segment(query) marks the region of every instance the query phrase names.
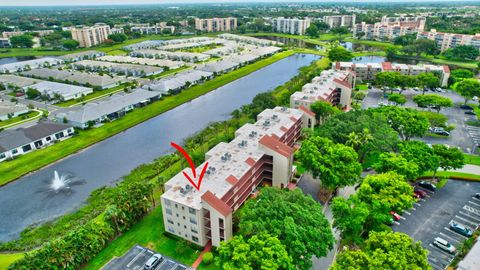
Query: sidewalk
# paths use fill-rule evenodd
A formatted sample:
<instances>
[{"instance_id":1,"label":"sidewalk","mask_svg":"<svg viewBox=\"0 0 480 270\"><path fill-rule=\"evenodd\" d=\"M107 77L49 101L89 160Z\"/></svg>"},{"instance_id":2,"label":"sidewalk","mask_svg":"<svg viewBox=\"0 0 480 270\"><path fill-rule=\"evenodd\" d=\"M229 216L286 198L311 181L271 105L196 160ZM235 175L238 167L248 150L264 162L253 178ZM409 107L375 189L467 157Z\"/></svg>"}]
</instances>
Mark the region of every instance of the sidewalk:
<instances>
[{"instance_id":1,"label":"sidewalk","mask_svg":"<svg viewBox=\"0 0 480 270\"><path fill-rule=\"evenodd\" d=\"M201 263L202 262L204 253L208 252L210 251L212 246L210 241L204 248L204 250L200 253L198 257L192 265L191 267L194 269L198 269L197 268Z\"/></svg>"},{"instance_id":2,"label":"sidewalk","mask_svg":"<svg viewBox=\"0 0 480 270\"><path fill-rule=\"evenodd\" d=\"M469 164L465 164L463 168L454 170L450 170L448 171L455 172L471 174L475 174L480 175L480 166L476 165Z\"/></svg>"}]
</instances>

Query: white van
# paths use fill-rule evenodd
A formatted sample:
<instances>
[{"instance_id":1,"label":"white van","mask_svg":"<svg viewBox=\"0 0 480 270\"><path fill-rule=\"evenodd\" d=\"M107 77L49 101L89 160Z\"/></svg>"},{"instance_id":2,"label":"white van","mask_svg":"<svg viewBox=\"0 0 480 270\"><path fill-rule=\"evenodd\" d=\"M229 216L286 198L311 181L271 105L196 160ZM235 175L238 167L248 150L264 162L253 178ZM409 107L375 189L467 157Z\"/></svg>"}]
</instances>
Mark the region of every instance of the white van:
<instances>
[{"instance_id":1,"label":"white van","mask_svg":"<svg viewBox=\"0 0 480 270\"><path fill-rule=\"evenodd\" d=\"M445 251L450 253L451 254L455 254L456 250L456 248L447 241L439 237L436 237L433 242L433 245Z\"/></svg>"}]
</instances>

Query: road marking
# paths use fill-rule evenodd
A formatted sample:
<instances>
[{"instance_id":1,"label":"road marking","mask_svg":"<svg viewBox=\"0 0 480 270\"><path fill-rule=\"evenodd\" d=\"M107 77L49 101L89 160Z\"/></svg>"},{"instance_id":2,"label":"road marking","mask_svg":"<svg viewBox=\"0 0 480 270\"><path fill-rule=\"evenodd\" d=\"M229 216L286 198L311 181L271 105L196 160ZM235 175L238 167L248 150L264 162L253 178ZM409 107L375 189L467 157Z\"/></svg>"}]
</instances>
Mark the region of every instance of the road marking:
<instances>
[{"instance_id":1,"label":"road marking","mask_svg":"<svg viewBox=\"0 0 480 270\"><path fill-rule=\"evenodd\" d=\"M440 270L443 270L444 268L437 265L433 262L432 263L431 259L429 259L429 263L432 267L433 265L433 268Z\"/></svg>"},{"instance_id":2,"label":"road marking","mask_svg":"<svg viewBox=\"0 0 480 270\"><path fill-rule=\"evenodd\" d=\"M471 219L475 220L475 221L480 223L480 219L478 217L474 217L470 214L474 214L472 213L468 213L462 212L460 209L459 213L461 213L461 214L466 216Z\"/></svg>"},{"instance_id":3,"label":"road marking","mask_svg":"<svg viewBox=\"0 0 480 270\"><path fill-rule=\"evenodd\" d=\"M414 207L410 208L415 211L417 209Z\"/></svg>"},{"instance_id":4,"label":"road marking","mask_svg":"<svg viewBox=\"0 0 480 270\"><path fill-rule=\"evenodd\" d=\"M402 216L400 216L401 219L406 220L406 218Z\"/></svg>"},{"instance_id":5,"label":"road marking","mask_svg":"<svg viewBox=\"0 0 480 270\"><path fill-rule=\"evenodd\" d=\"M477 198L473 196L472 198L475 202L476 201L480 202L480 199Z\"/></svg>"},{"instance_id":6,"label":"road marking","mask_svg":"<svg viewBox=\"0 0 480 270\"><path fill-rule=\"evenodd\" d=\"M140 253L135 256L127 265L127 267L131 267L132 264L137 260L138 260L139 257L142 256L143 253L145 253L146 249L143 249Z\"/></svg>"},{"instance_id":7,"label":"road marking","mask_svg":"<svg viewBox=\"0 0 480 270\"><path fill-rule=\"evenodd\" d=\"M396 225L400 225L401 224L397 221L392 222Z\"/></svg>"},{"instance_id":8,"label":"road marking","mask_svg":"<svg viewBox=\"0 0 480 270\"><path fill-rule=\"evenodd\" d=\"M441 257L448 261L453 255L450 253L436 246L431 243L428 245L434 249L430 250L430 249L428 250L432 252L430 253L439 253Z\"/></svg>"},{"instance_id":9,"label":"road marking","mask_svg":"<svg viewBox=\"0 0 480 270\"><path fill-rule=\"evenodd\" d=\"M451 241L457 243L457 244L461 242L460 241L452 237L441 232L439 234L443 237L447 238Z\"/></svg>"},{"instance_id":10,"label":"road marking","mask_svg":"<svg viewBox=\"0 0 480 270\"><path fill-rule=\"evenodd\" d=\"M480 207L480 204L470 201L467 202Z\"/></svg>"},{"instance_id":11,"label":"road marking","mask_svg":"<svg viewBox=\"0 0 480 270\"><path fill-rule=\"evenodd\" d=\"M418 206L421 206L421 204L417 202L413 203Z\"/></svg>"},{"instance_id":12,"label":"road marking","mask_svg":"<svg viewBox=\"0 0 480 270\"><path fill-rule=\"evenodd\" d=\"M407 211L404 211L405 214L410 215L411 215L411 213Z\"/></svg>"},{"instance_id":13,"label":"road marking","mask_svg":"<svg viewBox=\"0 0 480 270\"><path fill-rule=\"evenodd\" d=\"M471 227L476 227L477 225L478 224L474 223L473 222L466 219L457 215L455 215L455 217L461 220L465 223L470 223L468 224L463 224L468 226Z\"/></svg>"},{"instance_id":14,"label":"road marking","mask_svg":"<svg viewBox=\"0 0 480 270\"><path fill-rule=\"evenodd\" d=\"M464 205L463 209L464 209L470 212L479 216L480 216L480 211L468 205Z\"/></svg>"}]
</instances>

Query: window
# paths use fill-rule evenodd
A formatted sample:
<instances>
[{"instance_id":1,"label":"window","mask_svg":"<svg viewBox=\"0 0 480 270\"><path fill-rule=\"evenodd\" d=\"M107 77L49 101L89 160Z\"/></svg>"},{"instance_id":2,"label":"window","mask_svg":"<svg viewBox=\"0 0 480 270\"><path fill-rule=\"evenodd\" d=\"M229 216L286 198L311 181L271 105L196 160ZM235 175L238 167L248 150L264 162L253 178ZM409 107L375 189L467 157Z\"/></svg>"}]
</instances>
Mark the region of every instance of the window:
<instances>
[{"instance_id":1,"label":"window","mask_svg":"<svg viewBox=\"0 0 480 270\"><path fill-rule=\"evenodd\" d=\"M183 217L184 221L186 218L184 215Z\"/></svg>"},{"instance_id":2,"label":"window","mask_svg":"<svg viewBox=\"0 0 480 270\"><path fill-rule=\"evenodd\" d=\"M185 224L184 227L185 230L187 228Z\"/></svg>"},{"instance_id":3,"label":"window","mask_svg":"<svg viewBox=\"0 0 480 270\"><path fill-rule=\"evenodd\" d=\"M173 225L174 223L171 219L167 219L167 222Z\"/></svg>"},{"instance_id":4,"label":"window","mask_svg":"<svg viewBox=\"0 0 480 270\"><path fill-rule=\"evenodd\" d=\"M189 208L189 213L192 214L196 214L196 210L192 208Z\"/></svg>"},{"instance_id":5,"label":"window","mask_svg":"<svg viewBox=\"0 0 480 270\"><path fill-rule=\"evenodd\" d=\"M219 218L219 227L222 228L224 227L224 220L221 218Z\"/></svg>"},{"instance_id":6,"label":"window","mask_svg":"<svg viewBox=\"0 0 480 270\"><path fill-rule=\"evenodd\" d=\"M184 206L182 206L182 210L184 210Z\"/></svg>"},{"instance_id":7,"label":"window","mask_svg":"<svg viewBox=\"0 0 480 270\"><path fill-rule=\"evenodd\" d=\"M195 224L197 224L197 222L195 218L191 217L190 218L190 223Z\"/></svg>"},{"instance_id":8,"label":"window","mask_svg":"<svg viewBox=\"0 0 480 270\"><path fill-rule=\"evenodd\" d=\"M16 149L14 149L10 152L14 155L18 153L18 150Z\"/></svg>"},{"instance_id":9,"label":"window","mask_svg":"<svg viewBox=\"0 0 480 270\"><path fill-rule=\"evenodd\" d=\"M171 201L169 200L164 199L164 201L165 205L170 206L171 205Z\"/></svg>"},{"instance_id":10,"label":"window","mask_svg":"<svg viewBox=\"0 0 480 270\"><path fill-rule=\"evenodd\" d=\"M55 136L56 139L59 139L64 137L64 133L62 132L58 132L60 133L56 133Z\"/></svg>"},{"instance_id":11,"label":"window","mask_svg":"<svg viewBox=\"0 0 480 270\"><path fill-rule=\"evenodd\" d=\"M32 149L31 145L26 145L22 147L23 152L27 152L31 150L32 150Z\"/></svg>"},{"instance_id":12,"label":"window","mask_svg":"<svg viewBox=\"0 0 480 270\"><path fill-rule=\"evenodd\" d=\"M47 143L48 142L51 141L51 137L49 136L47 137L46 138Z\"/></svg>"},{"instance_id":13,"label":"window","mask_svg":"<svg viewBox=\"0 0 480 270\"><path fill-rule=\"evenodd\" d=\"M5 153L1 153L0 155L0 159L2 159L6 158L6 157Z\"/></svg>"},{"instance_id":14,"label":"window","mask_svg":"<svg viewBox=\"0 0 480 270\"><path fill-rule=\"evenodd\" d=\"M172 233L175 233L175 230L172 228L174 227L168 226L168 231Z\"/></svg>"},{"instance_id":15,"label":"window","mask_svg":"<svg viewBox=\"0 0 480 270\"><path fill-rule=\"evenodd\" d=\"M198 237L192 236L192 240L195 242L198 242Z\"/></svg>"},{"instance_id":16,"label":"window","mask_svg":"<svg viewBox=\"0 0 480 270\"><path fill-rule=\"evenodd\" d=\"M165 208L165 210L168 215L172 215L172 210L169 208Z\"/></svg>"}]
</instances>

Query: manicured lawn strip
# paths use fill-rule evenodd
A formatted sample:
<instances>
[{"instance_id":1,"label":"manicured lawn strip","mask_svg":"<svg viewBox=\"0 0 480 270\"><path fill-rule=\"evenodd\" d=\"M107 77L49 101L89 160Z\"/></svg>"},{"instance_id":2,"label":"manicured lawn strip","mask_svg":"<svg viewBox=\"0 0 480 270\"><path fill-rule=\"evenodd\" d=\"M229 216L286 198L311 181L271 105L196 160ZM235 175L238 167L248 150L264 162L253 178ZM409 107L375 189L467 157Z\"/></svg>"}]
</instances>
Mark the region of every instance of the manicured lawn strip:
<instances>
[{"instance_id":1,"label":"manicured lawn strip","mask_svg":"<svg viewBox=\"0 0 480 270\"><path fill-rule=\"evenodd\" d=\"M32 118L37 116L41 113L37 111L31 111L27 113L20 116L14 117L10 119L2 121L0 121L0 128L17 122L27 120L28 118Z\"/></svg>"},{"instance_id":2,"label":"manicured lawn strip","mask_svg":"<svg viewBox=\"0 0 480 270\"><path fill-rule=\"evenodd\" d=\"M119 56L123 56L127 55L127 51L120 49L116 50L112 50L111 52L110 50L108 54L110 55Z\"/></svg>"},{"instance_id":3,"label":"manicured lawn strip","mask_svg":"<svg viewBox=\"0 0 480 270\"><path fill-rule=\"evenodd\" d=\"M364 51L360 52L353 52L353 56L355 57L368 56L380 56L385 57L386 55L387 54L383 51Z\"/></svg>"},{"instance_id":4,"label":"manicured lawn strip","mask_svg":"<svg viewBox=\"0 0 480 270\"><path fill-rule=\"evenodd\" d=\"M345 41L360 44L376 47L380 47L385 49L390 47L394 47L401 48L402 46L395 45L391 43L387 42L376 41L368 40L360 40L353 38L350 37L343 40Z\"/></svg>"},{"instance_id":5,"label":"manicured lawn strip","mask_svg":"<svg viewBox=\"0 0 480 270\"><path fill-rule=\"evenodd\" d=\"M124 117L106 124L101 127L79 132L78 136L72 138L58 143L49 147L21 156L14 160L0 163L0 186L18 178L28 173L41 168L56 161L107 138L180 105L235 80L282 59L299 52L299 50L294 51L291 50L280 53L252 64L223 75L199 85L194 86L174 96L169 96L148 106L132 111Z\"/></svg>"},{"instance_id":6,"label":"manicured lawn strip","mask_svg":"<svg viewBox=\"0 0 480 270\"><path fill-rule=\"evenodd\" d=\"M357 84L356 86L356 90L357 89L361 91L365 91L369 89L368 88L367 84Z\"/></svg>"},{"instance_id":7,"label":"manicured lawn strip","mask_svg":"<svg viewBox=\"0 0 480 270\"><path fill-rule=\"evenodd\" d=\"M179 72L183 70L189 69L192 67L188 66L183 66L175 69L171 69L167 71L163 72L159 74L149 76L148 78L151 79L157 79L163 77Z\"/></svg>"},{"instance_id":8,"label":"manicured lawn strip","mask_svg":"<svg viewBox=\"0 0 480 270\"><path fill-rule=\"evenodd\" d=\"M23 257L24 256L23 253L0 253L0 270L6 270L10 264L11 264L15 261Z\"/></svg>"},{"instance_id":9,"label":"manicured lawn strip","mask_svg":"<svg viewBox=\"0 0 480 270\"><path fill-rule=\"evenodd\" d=\"M268 36L272 36L286 38L298 39L306 42L309 43L317 45L324 46L328 44L327 42L321 42L323 41L317 39L313 39L307 36L302 36L289 34L281 33L275 33L262 32L258 33L249 33L244 35L255 37Z\"/></svg>"},{"instance_id":10,"label":"manicured lawn strip","mask_svg":"<svg viewBox=\"0 0 480 270\"><path fill-rule=\"evenodd\" d=\"M164 235L164 227L163 220L162 209L159 205L146 217L128 231L113 241L88 264L85 268L87 270L99 269L114 257L120 257L132 247L132 243L138 243L138 244L152 249L162 254L173 258L187 265L191 265L201 252L190 247L178 248L176 247L180 245L184 245L184 242L168 237Z\"/></svg>"},{"instance_id":11,"label":"manicured lawn strip","mask_svg":"<svg viewBox=\"0 0 480 270\"><path fill-rule=\"evenodd\" d=\"M479 165L480 167L480 156L476 155L464 154L465 159L465 163L468 164Z\"/></svg>"},{"instance_id":12,"label":"manicured lawn strip","mask_svg":"<svg viewBox=\"0 0 480 270\"><path fill-rule=\"evenodd\" d=\"M436 175L438 177L443 177L450 178L458 180L477 181L480 181L480 175L464 173L456 172L452 172L446 171L448 172L442 171L438 171ZM426 173L420 178L424 178L431 177L432 175L432 173Z\"/></svg>"}]
</instances>

